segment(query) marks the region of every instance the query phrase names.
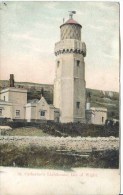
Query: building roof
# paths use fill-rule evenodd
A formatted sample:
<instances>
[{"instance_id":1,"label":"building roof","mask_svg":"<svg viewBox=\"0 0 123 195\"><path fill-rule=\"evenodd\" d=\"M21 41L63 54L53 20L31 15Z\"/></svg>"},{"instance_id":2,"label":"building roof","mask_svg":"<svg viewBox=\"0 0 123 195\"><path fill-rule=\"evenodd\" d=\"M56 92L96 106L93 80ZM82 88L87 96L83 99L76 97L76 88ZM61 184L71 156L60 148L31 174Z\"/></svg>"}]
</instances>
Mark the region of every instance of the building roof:
<instances>
[{"instance_id":1,"label":"building roof","mask_svg":"<svg viewBox=\"0 0 123 195\"><path fill-rule=\"evenodd\" d=\"M60 28L65 25L68 24L75 24L80 26L81 27L82 27L78 22L73 19L70 19L68 20L60 26Z\"/></svg>"},{"instance_id":2,"label":"building roof","mask_svg":"<svg viewBox=\"0 0 123 195\"><path fill-rule=\"evenodd\" d=\"M13 102L5 101L0 99L0 105L11 105L12 103Z\"/></svg>"},{"instance_id":3,"label":"building roof","mask_svg":"<svg viewBox=\"0 0 123 195\"><path fill-rule=\"evenodd\" d=\"M33 100L28 100L27 104L28 103L36 103L40 100L38 99L31 99Z\"/></svg>"},{"instance_id":4,"label":"building roof","mask_svg":"<svg viewBox=\"0 0 123 195\"><path fill-rule=\"evenodd\" d=\"M95 111L101 111L99 112L103 111L107 112L107 108L103 107L91 107L90 110Z\"/></svg>"},{"instance_id":5,"label":"building roof","mask_svg":"<svg viewBox=\"0 0 123 195\"><path fill-rule=\"evenodd\" d=\"M48 104L53 104L53 94L49 91L44 91L43 94L43 96ZM33 103L31 104L35 103L38 103L41 97L41 94L36 95L38 94L34 95L33 96L33 97L29 99L27 103Z\"/></svg>"},{"instance_id":6,"label":"building roof","mask_svg":"<svg viewBox=\"0 0 123 195\"><path fill-rule=\"evenodd\" d=\"M0 93L1 93L1 94L9 91L14 92L27 93L27 90L23 88L9 87L8 88L2 89Z\"/></svg>"},{"instance_id":7,"label":"building roof","mask_svg":"<svg viewBox=\"0 0 123 195\"><path fill-rule=\"evenodd\" d=\"M3 100L0 99L0 102L6 102L7 104L7 101Z\"/></svg>"}]
</instances>

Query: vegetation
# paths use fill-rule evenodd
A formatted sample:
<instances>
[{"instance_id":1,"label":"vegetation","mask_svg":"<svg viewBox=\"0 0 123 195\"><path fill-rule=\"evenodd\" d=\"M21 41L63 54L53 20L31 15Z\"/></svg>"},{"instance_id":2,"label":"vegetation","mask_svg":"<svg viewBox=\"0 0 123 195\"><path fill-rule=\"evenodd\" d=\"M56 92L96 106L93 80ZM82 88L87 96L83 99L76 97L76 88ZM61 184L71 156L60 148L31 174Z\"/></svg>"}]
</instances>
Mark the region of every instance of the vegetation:
<instances>
[{"instance_id":1,"label":"vegetation","mask_svg":"<svg viewBox=\"0 0 123 195\"><path fill-rule=\"evenodd\" d=\"M63 136L65 137L70 136L74 137L78 136L87 137L87 136L94 137L104 137L113 136L118 137L119 135L119 125L117 122L114 126L113 124L107 125L101 126L103 125L98 125L77 123L68 123L64 124L52 122L48 122L47 124L41 124L40 127L43 131L55 136Z\"/></svg>"},{"instance_id":2,"label":"vegetation","mask_svg":"<svg viewBox=\"0 0 123 195\"><path fill-rule=\"evenodd\" d=\"M61 137L61 136L65 137L69 136L74 137L78 136L85 137L89 136L92 137L106 137L110 136L119 137L119 124L118 122L114 124L113 123L102 125L85 124L79 123L64 123L66 124L60 123L56 123L52 121L48 121L44 123L36 123L18 122L9 122L3 123L13 128L12 130L5 130L1 131L1 134L4 135L18 135L22 136L26 135L31 136L44 136L48 135L57 136Z\"/></svg>"},{"instance_id":3,"label":"vegetation","mask_svg":"<svg viewBox=\"0 0 123 195\"><path fill-rule=\"evenodd\" d=\"M109 168L118 168L119 164L119 151L117 150L97 151L92 152L88 157L78 156L74 155L68 155L66 154L64 155L60 153L55 149L43 147L38 147L34 145L28 146L15 146L11 144L4 144L0 145L0 165L3 166L11 166L24 167L53 168L63 168L80 167Z\"/></svg>"},{"instance_id":4,"label":"vegetation","mask_svg":"<svg viewBox=\"0 0 123 195\"><path fill-rule=\"evenodd\" d=\"M91 106L100 107L106 107L108 110L108 119L113 119L111 118L119 119L119 93L117 92L104 91L100 90L90 89L87 88L86 90L86 94L90 94L90 98Z\"/></svg>"}]
</instances>

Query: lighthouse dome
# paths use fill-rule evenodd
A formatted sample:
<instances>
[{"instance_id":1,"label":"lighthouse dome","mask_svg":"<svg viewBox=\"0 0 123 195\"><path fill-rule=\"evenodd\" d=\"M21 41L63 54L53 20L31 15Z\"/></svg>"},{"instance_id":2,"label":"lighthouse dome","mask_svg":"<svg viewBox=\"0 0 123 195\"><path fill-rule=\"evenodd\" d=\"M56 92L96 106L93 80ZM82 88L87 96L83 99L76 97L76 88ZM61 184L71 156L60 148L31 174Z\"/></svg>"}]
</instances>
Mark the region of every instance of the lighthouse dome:
<instances>
[{"instance_id":1,"label":"lighthouse dome","mask_svg":"<svg viewBox=\"0 0 123 195\"><path fill-rule=\"evenodd\" d=\"M81 40L81 30L82 26L72 18L71 18L68 20L60 26L61 32L61 40L68 39L74 39Z\"/></svg>"}]
</instances>

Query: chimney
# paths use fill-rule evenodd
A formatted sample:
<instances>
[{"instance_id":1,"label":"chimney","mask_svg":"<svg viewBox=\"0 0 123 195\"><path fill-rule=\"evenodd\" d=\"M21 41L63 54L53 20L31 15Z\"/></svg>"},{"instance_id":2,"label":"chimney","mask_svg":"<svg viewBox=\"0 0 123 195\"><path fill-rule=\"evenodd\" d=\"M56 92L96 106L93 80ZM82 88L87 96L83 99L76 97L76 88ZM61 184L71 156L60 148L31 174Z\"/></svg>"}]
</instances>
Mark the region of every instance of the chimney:
<instances>
[{"instance_id":1,"label":"chimney","mask_svg":"<svg viewBox=\"0 0 123 195\"><path fill-rule=\"evenodd\" d=\"M14 87L14 74L10 74L10 78L9 81L10 87Z\"/></svg>"}]
</instances>

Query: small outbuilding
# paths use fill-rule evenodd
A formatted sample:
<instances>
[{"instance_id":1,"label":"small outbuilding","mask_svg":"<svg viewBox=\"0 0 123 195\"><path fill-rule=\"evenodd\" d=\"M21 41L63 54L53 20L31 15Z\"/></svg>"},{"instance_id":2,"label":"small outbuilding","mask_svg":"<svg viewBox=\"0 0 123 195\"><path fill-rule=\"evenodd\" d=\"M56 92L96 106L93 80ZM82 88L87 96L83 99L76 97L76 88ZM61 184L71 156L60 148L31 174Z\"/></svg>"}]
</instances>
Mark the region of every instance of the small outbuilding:
<instances>
[{"instance_id":1,"label":"small outbuilding","mask_svg":"<svg viewBox=\"0 0 123 195\"><path fill-rule=\"evenodd\" d=\"M86 122L89 124L93 124L104 125L106 120L107 120L107 108L101 107L91 107L88 109L86 109Z\"/></svg>"},{"instance_id":2,"label":"small outbuilding","mask_svg":"<svg viewBox=\"0 0 123 195\"><path fill-rule=\"evenodd\" d=\"M25 117L28 123L29 122L44 120L50 120L58 122L59 120L59 109L55 108L52 104L48 104L47 99L46 101L45 97L41 96L41 99L40 100L36 99L34 99L28 102L25 107L26 109L26 117Z\"/></svg>"}]
</instances>

